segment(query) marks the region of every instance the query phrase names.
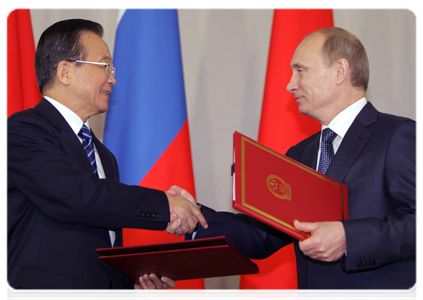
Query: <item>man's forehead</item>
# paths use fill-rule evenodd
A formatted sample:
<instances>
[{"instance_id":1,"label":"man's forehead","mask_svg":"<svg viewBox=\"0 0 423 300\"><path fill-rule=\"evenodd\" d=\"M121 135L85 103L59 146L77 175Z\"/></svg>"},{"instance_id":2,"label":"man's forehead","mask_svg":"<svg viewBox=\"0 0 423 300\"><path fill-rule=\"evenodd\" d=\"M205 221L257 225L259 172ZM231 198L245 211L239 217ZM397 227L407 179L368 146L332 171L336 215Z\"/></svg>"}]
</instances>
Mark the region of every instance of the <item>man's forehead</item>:
<instances>
[{"instance_id":1,"label":"man's forehead","mask_svg":"<svg viewBox=\"0 0 423 300\"><path fill-rule=\"evenodd\" d=\"M313 35L305 38L299 45L295 51L292 59L290 64L291 68L306 67L306 63L310 60L314 59L318 57L321 57L320 52L321 47L324 41L323 35Z\"/></svg>"},{"instance_id":2,"label":"man's forehead","mask_svg":"<svg viewBox=\"0 0 423 300\"><path fill-rule=\"evenodd\" d=\"M297 51L300 51L305 52L309 54L315 54L319 52L323 44L325 39L322 35L316 35L318 34L310 36L309 36L304 39L300 44L297 49Z\"/></svg>"}]
</instances>

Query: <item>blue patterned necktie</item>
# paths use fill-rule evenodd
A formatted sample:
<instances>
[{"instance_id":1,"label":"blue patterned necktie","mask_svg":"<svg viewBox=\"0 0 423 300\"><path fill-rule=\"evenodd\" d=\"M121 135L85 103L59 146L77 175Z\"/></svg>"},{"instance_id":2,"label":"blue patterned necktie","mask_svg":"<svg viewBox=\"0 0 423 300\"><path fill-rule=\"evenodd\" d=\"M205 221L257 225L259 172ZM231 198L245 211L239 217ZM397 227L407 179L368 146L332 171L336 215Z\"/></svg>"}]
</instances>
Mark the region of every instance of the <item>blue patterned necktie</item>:
<instances>
[{"instance_id":1,"label":"blue patterned necktie","mask_svg":"<svg viewBox=\"0 0 423 300\"><path fill-rule=\"evenodd\" d=\"M319 173L325 174L334 156L334 151L332 142L336 138L337 134L329 128L325 128L327 129L324 129L322 135L321 152L319 165L318 170Z\"/></svg>"},{"instance_id":2,"label":"blue patterned necktie","mask_svg":"<svg viewBox=\"0 0 423 300\"><path fill-rule=\"evenodd\" d=\"M98 177L94 149L94 145L93 145L91 132L85 124L84 124L81 129L78 135L82 140L82 144L87 154L88 159L92 167L94 174L97 174Z\"/></svg>"}]
</instances>

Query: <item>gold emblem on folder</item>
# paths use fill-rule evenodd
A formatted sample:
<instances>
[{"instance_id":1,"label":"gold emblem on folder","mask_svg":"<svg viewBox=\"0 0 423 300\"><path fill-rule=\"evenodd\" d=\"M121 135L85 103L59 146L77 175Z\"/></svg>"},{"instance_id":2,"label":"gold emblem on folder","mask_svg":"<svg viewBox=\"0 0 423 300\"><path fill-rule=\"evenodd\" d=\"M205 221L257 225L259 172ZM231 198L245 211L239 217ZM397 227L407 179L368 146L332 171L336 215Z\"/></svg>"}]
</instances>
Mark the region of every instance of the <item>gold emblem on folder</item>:
<instances>
[{"instance_id":1,"label":"gold emblem on folder","mask_svg":"<svg viewBox=\"0 0 423 300\"><path fill-rule=\"evenodd\" d=\"M280 199L291 200L292 198L291 190L291 186L279 177L275 175L269 175L267 178L267 186L272 194L276 197Z\"/></svg>"}]
</instances>

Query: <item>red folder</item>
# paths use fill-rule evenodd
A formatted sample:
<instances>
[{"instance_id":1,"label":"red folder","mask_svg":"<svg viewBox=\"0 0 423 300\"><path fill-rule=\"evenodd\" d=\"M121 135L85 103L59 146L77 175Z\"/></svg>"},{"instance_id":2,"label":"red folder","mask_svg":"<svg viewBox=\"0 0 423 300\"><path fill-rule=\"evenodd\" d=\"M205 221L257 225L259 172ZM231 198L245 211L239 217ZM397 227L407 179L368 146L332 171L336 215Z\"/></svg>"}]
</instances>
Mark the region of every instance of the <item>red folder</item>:
<instances>
[{"instance_id":1,"label":"red folder","mask_svg":"<svg viewBox=\"0 0 423 300\"><path fill-rule=\"evenodd\" d=\"M115 268L135 283L139 284L139 277L145 274L156 274L159 278L163 276L176 280L182 280L213 277L239 275L259 273L259 269L257 265L248 258L224 237L208 238L178 242L138 246L109 248L95 249L100 255L101 259Z\"/></svg>"},{"instance_id":2,"label":"red folder","mask_svg":"<svg viewBox=\"0 0 423 300\"><path fill-rule=\"evenodd\" d=\"M298 231L292 224L295 219L304 222L338 221L348 219L348 205L347 186L332 179L320 173L243 135L235 131L234 135L233 168L232 172L233 180L233 207L238 210L300 240L308 238L309 234Z\"/></svg>"}]
</instances>

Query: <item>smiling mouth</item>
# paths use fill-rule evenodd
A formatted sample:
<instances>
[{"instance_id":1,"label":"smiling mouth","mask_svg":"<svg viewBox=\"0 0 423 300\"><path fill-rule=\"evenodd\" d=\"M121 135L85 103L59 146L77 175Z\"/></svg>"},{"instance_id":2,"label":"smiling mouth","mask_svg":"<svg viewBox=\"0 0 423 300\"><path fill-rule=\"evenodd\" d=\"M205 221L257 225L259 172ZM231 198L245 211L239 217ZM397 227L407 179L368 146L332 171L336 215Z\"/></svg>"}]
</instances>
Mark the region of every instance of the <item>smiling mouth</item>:
<instances>
[{"instance_id":1,"label":"smiling mouth","mask_svg":"<svg viewBox=\"0 0 423 300\"><path fill-rule=\"evenodd\" d=\"M110 95L110 92L106 91L100 91L100 93L107 96Z\"/></svg>"}]
</instances>

